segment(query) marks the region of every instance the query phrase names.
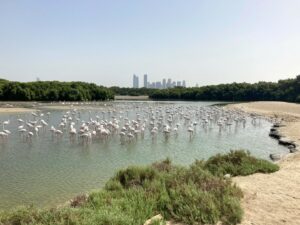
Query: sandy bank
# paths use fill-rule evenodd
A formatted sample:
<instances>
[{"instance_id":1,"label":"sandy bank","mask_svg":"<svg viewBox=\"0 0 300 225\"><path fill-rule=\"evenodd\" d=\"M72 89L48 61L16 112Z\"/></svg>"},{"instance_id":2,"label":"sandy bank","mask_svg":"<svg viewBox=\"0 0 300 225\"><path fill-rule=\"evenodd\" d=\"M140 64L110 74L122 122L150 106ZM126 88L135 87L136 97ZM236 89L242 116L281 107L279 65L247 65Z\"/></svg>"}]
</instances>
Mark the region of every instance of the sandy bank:
<instances>
[{"instance_id":1,"label":"sandy bank","mask_svg":"<svg viewBox=\"0 0 300 225\"><path fill-rule=\"evenodd\" d=\"M100 109L104 107L105 106L99 106L101 105L95 106L97 105L93 106L81 106L83 105L79 106L63 105L47 105L43 106L39 106L38 109L43 110L69 110L73 109L82 110L89 110Z\"/></svg>"},{"instance_id":2,"label":"sandy bank","mask_svg":"<svg viewBox=\"0 0 300 225\"><path fill-rule=\"evenodd\" d=\"M149 96L131 96L125 95L127 96L123 95L125 96L118 95L120 96L115 96L115 100L149 100Z\"/></svg>"},{"instance_id":3,"label":"sandy bank","mask_svg":"<svg viewBox=\"0 0 300 225\"><path fill-rule=\"evenodd\" d=\"M280 168L278 172L271 174L256 174L244 177L237 177L233 180L240 186L243 191L245 196L242 203L245 213L242 224L256 224L268 225L281 224L300 224L300 152L289 155L279 162ZM280 129L280 133L299 144L300 144L300 105L291 103L279 102L253 102L249 103L245 103L229 105L228 107L233 109L242 110L246 112L254 113L266 116L278 118L283 120L286 125L287 126Z\"/></svg>"},{"instance_id":4,"label":"sandy bank","mask_svg":"<svg viewBox=\"0 0 300 225\"><path fill-rule=\"evenodd\" d=\"M8 108L2 108L1 106L0 111L0 113L23 113L36 111L35 109L25 108L14 108L16 107Z\"/></svg>"}]
</instances>

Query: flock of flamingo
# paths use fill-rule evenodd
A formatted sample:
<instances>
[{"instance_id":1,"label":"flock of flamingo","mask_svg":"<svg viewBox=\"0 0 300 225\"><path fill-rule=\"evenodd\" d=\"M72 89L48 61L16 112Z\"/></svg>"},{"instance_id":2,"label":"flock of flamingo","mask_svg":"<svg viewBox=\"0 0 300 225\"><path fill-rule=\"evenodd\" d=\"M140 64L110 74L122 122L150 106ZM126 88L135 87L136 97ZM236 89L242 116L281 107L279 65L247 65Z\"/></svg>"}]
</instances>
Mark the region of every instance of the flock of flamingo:
<instances>
[{"instance_id":1,"label":"flock of flamingo","mask_svg":"<svg viewBox=\"0 0 300 225\"><path fill-rule=\"evenodd\" d=\"M61 117L57 121L53 122L51 116L51 112L44 113L41 111L35 111L25 118L19 115L16 122L17 126L11 131L6 128L10 124L10 120L2 121L2 130L0 133L0 141L3 143L7 142L12 132L18 132L22 141L32 143L34 139L39 137L41 133L51 135L52 140L58 142L64 137L68 137L71 142L86 145L91 144L93 140L97 139L105 141L114 136L119 136L121 144L129 143L140 139L144 139L145 135L150 135L154 141L161 134L166 140L172 136L177 137L183 132L187 132L190 140L200 128L204 130L216 128L221 132L224 132L232 127L245 127L247 120L247 115L240 111L227 109L222 107L214 106L181 105L171 104L153 104L128 103L124 104L117 104L110 106L105 106L94 110L84 109L77 109L72 105L68 111L64 110ZM261 119L253 115L250 117L251 123L255 124ZM88 112L88 118L84 121L82 114Z\"/></svg>"}]
</instances>

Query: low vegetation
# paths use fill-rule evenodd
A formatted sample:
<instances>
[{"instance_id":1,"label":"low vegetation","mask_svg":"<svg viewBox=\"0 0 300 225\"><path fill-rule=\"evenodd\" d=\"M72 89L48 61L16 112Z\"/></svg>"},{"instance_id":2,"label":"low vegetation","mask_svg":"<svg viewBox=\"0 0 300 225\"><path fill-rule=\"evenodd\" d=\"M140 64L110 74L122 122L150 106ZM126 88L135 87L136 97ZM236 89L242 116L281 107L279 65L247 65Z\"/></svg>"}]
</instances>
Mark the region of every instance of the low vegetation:
<instances>
[{"instance_id":1,"label":"low vegetation","mask_svg":"<svg viewBox=\"0 0 300 225\"><path fill-rule=\"evenodd\" d=\"M143 88L145 87L139 88L132 88L120 87L115 86L108 88L116 94L114 95L120 95L125 96L123 95L130 96L148 96L152 94L156 89L148 88Z\"/></svg>"},{"instance_id":2,"label":"low vegetation","mask_svg":"<svg viewBox=\"0 0 300 225\"><path fill-rule=\"evenodd\" d=\"M236 176L240 175L244 176L249 175L255 173L271 173L279 170L279 166L268 161L256 158L250 155L250 153L242 150L237 151L232 151L226 155L218 154L210 158L205 162L203 164L203 168L209 170L212 174L217 175L221 175L229 174L232 176Z\"/></svg>"},{"instance_id":3,"label":"low vegetation","mask_svg":"<svg viewBox=\"0 0 300 225\"><path fill-rule=\"evenodd\" d=\"M170 88L161 90L146 88L132 88L112 87L108 88L91 83L79 82L38 81L34 82L16 82L0 79L0 100L9 101L97 101L114 99L114 95L122 95L137 96L146 95L155 100L190 100L213 101L277 101L300 102L300 74L296 78L292 79L279 80L278 82L260 82L252 84L248 83L235 83L203 86L187 88L181 87Z\"/></svg>"},{"instance_id":4,"label":"low vegetation","mask_svg":"<svg viewBox=\"0 0 300 225\"><path fill-rule=\"evenodd\" d=\"M173 100L196 100L219 101L277 101L300 102L300 74L296 78L292 79L280 80L277 82L260 82L252 84L248 83L236 83L226 84L212 85L197 87L187 88L179 87L170 89L158 90L155 91L150 94L149 97L155 100L166 100L164 99Z\"/></svg>"},{"instance_id":5,"label":"low vegetation","mask_svg":"<svg viewBox=\"0 0 300 225\"><path fill-rule=\"evenodd\" d=\"M155 215L160 214L167 220L173 220L189 224L215 224L220 221L224 224L237 224L241 221L243 213L241 208L240 201L243 195L240 189L232 183L230 179L225 179L223 175L230 172L233 175L245 175L257 172L273 172L279 169L278 167L267 161L256 159L246 152L242 151L233 151L227 154L215 156L206 161L197 161L188 167L176 166L171 163L169 159L144 167L129 167L116 173L116 175L108 181L103 190L91 193L88 197L78 197L72 202L71 207L66 207L48 210L39 210L32 207L19 209L20 210L0 213L0 224L10 225L27 224L75 224L126 225L141 225L148 219Z\"/></svg>"},{"instance_id":6,"label":"low vegetation","mask_svg":"<svg viewBox=\"0 0 300 225\"><path fill-rule=\"evenodd\" d=\"M79 82L70 82L48 81L26 82L13 82L0 79L0 100L9 101L102 101L107 100L114 99L114 95L112 91L108 88L91 83Z\"/></svg>"}]
</instances>

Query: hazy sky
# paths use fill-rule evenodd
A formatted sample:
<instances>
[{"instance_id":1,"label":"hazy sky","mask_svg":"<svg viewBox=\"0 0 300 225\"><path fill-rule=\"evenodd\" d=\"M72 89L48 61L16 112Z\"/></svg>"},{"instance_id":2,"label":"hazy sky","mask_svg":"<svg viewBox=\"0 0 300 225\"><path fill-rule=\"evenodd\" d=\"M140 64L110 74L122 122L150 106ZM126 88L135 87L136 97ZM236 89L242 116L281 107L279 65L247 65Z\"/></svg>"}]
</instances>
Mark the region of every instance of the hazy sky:
<instances>
[{"instance_id":1,"label":"hazy sky","mask_svg":"<svg viewBox=\"0 0 300 225\"><path fill-rule=\"evenodd\" d=\"M140 85L143 73L147 73L150 80L157 80L162 78L185 79L189 85L201 85L234 82L255 82L260 80L275 81L295 76L300 73L300 0L224 0L220 1L182 0L139 0L133 1L119 0L68 0L0 0L0 77L11 80L26 81L35 80L37 76L42 80L62 80L66 81L77 80L92 82L108 86L132 86L132 73L140 75Z\"/></svg>"}]
</instances>

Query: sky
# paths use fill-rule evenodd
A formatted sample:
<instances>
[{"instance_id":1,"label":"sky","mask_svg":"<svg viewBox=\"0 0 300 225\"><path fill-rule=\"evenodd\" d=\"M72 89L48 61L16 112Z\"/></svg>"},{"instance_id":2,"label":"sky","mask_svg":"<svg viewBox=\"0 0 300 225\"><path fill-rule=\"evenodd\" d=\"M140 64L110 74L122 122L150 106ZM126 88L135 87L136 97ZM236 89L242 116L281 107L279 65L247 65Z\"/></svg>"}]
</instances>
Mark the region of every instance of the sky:
<instances>
[{"instance_id":1,"label":"sky","mask_svg":"<svg viewBox=\"0 0 300 225\"><path fill-rule=\"evenodd\" d=\"M153 81L169 78L176 80L186 80L188 86L238 82L276 81L280 79L292 78L300 73L300 0L294 0L186 0L131 0L62 0L0 0L0 78L18 81L50 80L91 82L107 86L132 86L132 74L139 75L141 86L143 74L148 74L148 80Z\"/></svg>"}]
</instances>

